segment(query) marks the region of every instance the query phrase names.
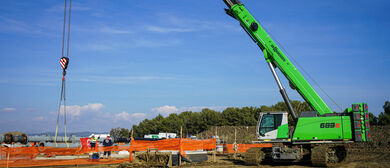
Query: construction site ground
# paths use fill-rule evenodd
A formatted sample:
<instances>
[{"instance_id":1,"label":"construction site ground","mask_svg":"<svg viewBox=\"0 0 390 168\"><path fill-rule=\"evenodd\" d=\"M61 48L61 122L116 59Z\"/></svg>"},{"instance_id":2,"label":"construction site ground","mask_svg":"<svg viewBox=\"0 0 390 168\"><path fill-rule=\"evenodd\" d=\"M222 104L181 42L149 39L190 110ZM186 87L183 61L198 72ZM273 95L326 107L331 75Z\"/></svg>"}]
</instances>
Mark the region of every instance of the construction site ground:
<instances>
[{"instance_id":1,"label":"construction site ground","mask_svg":"<svg viewBox=\"0 0 390 168\"><path fill-rule=\"evenodd\" d=\"M249 166L244 163L240 161L237 161L226 156L216 156L216 162L212 162L212 156L210 156L210 161L202 163L192 164L187 163L180 167L193 168L191 167L204 168L239 168L243 167L248 168L258 168L256 167L269 168L273 167L280 168L286 168L290 167L294 168L298 168L313 167L308 163L297 163L293 164L271 163L265 164L258 166ZM374 160L362 159L363 160L345 161L334 166L335 167L359 168L372 167L385 168L389 167L390 163L389 159L379 161L378 159ZM145 168L154 167L153 165L149 165L141 163L130 163L126 162L121 164L101 165L80 165L77 167L92 168L132 168L143 167ZM72 168L78 166L54 166L57 168ZM389 153L386 154L389 155Z\"/></svg>"},{"instance_id":2,"label":"construction site ground","mask_svg":"<svg viewBox=\"0 0 390 168\"><path fill-rule=\"evenodd\" d=\"M336 167L380 167L387 168L390 164L390 126L375 126L371 128L372 142L364 143L351 143L347 149L347 158L342 162L333 166ZM292 164L284 163L266 163L259 166L250 166L241 161L235 159L231 156L223 155L216 155L216 162L213 162L213 156L209 154L209 158L207 162L199 163L186 163L181 167L218 168L232 168L245 167L249 168L262 167L275 167L279 168L290 167L297 168L312 167L311 163L296 163ZM226 126L222 127L218 127L217 130L218 134L221 138L224 137L227 143L233 143L234 137L234 130L237 129L237 132L241 132L236 136L237 143L250 143L251 139L256 140L254 136L255 134L255 127L233 127ZM99 168L107 167L112 168L121 168L144 167L154 167L154 165L149 165L148 163L136 162L133 163L125 162L120 164L102 165L80 165L77 167ZM216 132L215 131L215 127L198 135L198 137L202 137L206 138ZM62 168L76 167L77 166L55 166Z\"/></svg>"}]
</instances>

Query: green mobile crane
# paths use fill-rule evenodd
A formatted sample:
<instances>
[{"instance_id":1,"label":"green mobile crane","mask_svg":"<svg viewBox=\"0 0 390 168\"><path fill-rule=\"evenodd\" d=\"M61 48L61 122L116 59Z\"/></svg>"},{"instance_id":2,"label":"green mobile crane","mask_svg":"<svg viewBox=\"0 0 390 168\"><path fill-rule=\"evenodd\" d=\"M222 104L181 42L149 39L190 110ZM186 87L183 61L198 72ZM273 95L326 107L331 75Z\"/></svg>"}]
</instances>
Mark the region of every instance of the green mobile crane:
<instances>
[{"instance_id":1,"label":"green mobile crane","mask_svg":"<svg viewBox=\"0 0 390 168\"><path fill-rule=\"evenodd\" d=\"M248 11L242 3L238 0L223 0L228 7L225 11L229 15L239 21L241 26L252 39L261 49L279 88L284 101L288 108L288 112L261 112L257 127L257 136L260 143L273 143L273 148L255 148L248 150L246 162L257 164L265 159L270 159L274 161L299 161L309 159L315 165L325 165L341 161L346 157L345 146L346 143L371 141L371 137L369 132L370 128L367 107L367 103L355 103L343 113L334 113L315 91L308 82L286 56L270 36ZM275 70L277 67L288 80L291 87L297 91L309 105L313 111L305 111L301 112L299 118L294 111L284 88ZM288 128L288 113L294 118L293 128Z\"/></svg>"}]
</instances>

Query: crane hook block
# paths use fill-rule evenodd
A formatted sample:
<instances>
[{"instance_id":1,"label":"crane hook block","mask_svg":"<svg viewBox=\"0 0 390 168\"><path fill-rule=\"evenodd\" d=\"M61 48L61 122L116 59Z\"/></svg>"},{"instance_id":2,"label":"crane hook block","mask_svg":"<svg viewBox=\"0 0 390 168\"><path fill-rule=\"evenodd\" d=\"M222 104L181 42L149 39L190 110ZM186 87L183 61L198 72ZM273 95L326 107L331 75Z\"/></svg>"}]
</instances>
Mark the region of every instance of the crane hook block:
<instances>
[{"instance_id":1,"label":"crane hook block","mask_svg":"<svg viewBox=\"0 0 390 168\"><path fill-rule=\"evenodd\" d=\"M63 57L60 59L61 67L64 71L68 68L67 67L69 62L69 58L67 57Z\"/></svg>"}]
</instances>

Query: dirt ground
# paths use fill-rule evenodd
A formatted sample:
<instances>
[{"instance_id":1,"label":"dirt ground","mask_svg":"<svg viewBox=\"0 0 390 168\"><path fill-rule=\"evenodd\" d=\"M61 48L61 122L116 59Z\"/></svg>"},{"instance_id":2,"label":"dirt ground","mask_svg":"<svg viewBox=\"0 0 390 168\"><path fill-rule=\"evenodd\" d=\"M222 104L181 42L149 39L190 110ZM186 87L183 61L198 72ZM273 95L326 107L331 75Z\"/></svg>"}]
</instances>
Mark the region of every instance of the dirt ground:
<instances>
[{"instance_id":1,"label":"dirt ground","mask_svg":"<svg viewBox=\"0 0 390 168\"><path fill-rule=\"evenodd\" d=\"M351 143L347 149L347 155L346 159L342 162L334 166L335 167L359 168L372 167L381 167L385 168L390 167L390 125L386 126L373 126L371 129L372 142L364 143ZM227 143L234 143L234 133L236 128L237 134L236 138L238 143L250 143L253 141L257 140L255 134L255 127L246 127L244 126L238 127L227 126L217 127L217 132L220 138L224 140ZM190 167L209 168L213 167L222 168L235 168L242 167L253 168L258 166L248 166L242 162L233 160L225 156L217 156L217 163L210 162L212 160L210 157L209 162L197 164L186 165L183 167ZM312 167L310 163L283 164L277 163L272 163L268 164L259 166L260 167L268 168L269 167L276 167L280 168L289 167L297 168ZM215 133L215 126L209 130L197 135L199 139L200 138L208 138Z\"/></svg>"},{"instance_id":2,"label":"dirt ground","mask_svg":"<svg viewBox=\"0 0 390 168\"><path fill-rule=\"evenodd\" d=\"M390 167L390 125L388 126L375 126L371 128L372 142L364 143L353 143L348 145L347 152L347 158L342 162L333 167L361 168L372 167L385 168ZM227 156L217 156L216 162L212 162L212 156L209 156L209 161L195 164L194 163L190 164L187 163L181 167L192 168L192 167L201 168L254 168L258 167L267 168L285 168L289 167L296 168L312 167L310 163L301 163L289 164L273 163L257 166L246 166L243 162L232 159ZM251 136L255 133L254 127L236 127L238 133L236 138L238 143L248 143L255 137ZM151 167L153 166L139 163L130 163L126 162L121 164L107 165L89 165L79 166L77 167L95 168L106 168L104 167L113 168ZM234 137L234 127L221 127L217 129L221 139L224 137ZM215 128L198 135L198 137L206 136L203 138L208 138L215 130ZM224 139L227 143L231 142L235 138ZM58 166L56 167L65 168L75 167L77 166Z\"/></svg>"},{"instance_id":3,"label":"dirt ground","mask_svg":"<svg viewBox=\"0 0 390 168\"><path fill-rule=\"evenodd\" d=\"M276 164L276 163L269 164L257 166L250 166L246 165L242 162L233 160L225 156L217 156L217 162L209 162L213 159L210 158L210 161L202 163L194 164L186 164L181 167L188 168L304 168L313 167L308 163L284 164L280 163ZM334 167L357 168L388 168L390 164L390 159L378 161L345 161L341 163L334 166ZM80 165L77 167L84 168L150 168L154 166L136 163L131 163L126 162L121 164L103 165ZM77 166L56 166L56 168L73 168Z\"/></svg>"}]
</instances>

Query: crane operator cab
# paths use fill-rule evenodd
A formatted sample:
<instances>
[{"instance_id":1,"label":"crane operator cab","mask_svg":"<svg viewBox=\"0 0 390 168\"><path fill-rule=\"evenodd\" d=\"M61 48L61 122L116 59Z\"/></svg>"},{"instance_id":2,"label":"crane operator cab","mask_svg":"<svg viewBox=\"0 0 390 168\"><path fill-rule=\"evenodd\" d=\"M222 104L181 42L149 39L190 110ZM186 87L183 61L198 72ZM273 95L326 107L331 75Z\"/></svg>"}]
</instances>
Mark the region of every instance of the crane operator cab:
<instances>
[{"instance_id":1,"label":"crane operator cab","mask_svg":"<svg viewBox=\"0 0 390 168\"><path fill-rule=\"evenodd\" d=\"M259 141L262 142L279 142L292 141L289 137L288 120L288 113L286 112L261 112L259 116L259 118L256 130L257 136Z\"/></svg>"}]
</instances>

